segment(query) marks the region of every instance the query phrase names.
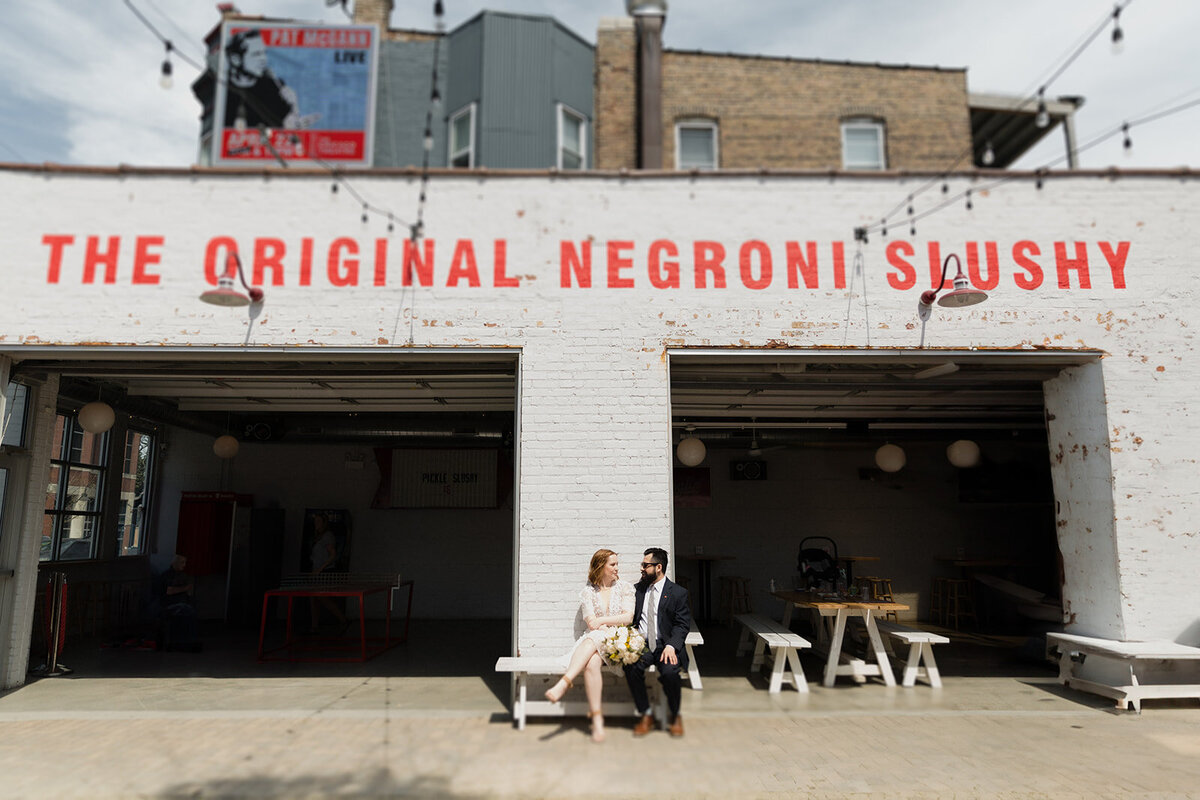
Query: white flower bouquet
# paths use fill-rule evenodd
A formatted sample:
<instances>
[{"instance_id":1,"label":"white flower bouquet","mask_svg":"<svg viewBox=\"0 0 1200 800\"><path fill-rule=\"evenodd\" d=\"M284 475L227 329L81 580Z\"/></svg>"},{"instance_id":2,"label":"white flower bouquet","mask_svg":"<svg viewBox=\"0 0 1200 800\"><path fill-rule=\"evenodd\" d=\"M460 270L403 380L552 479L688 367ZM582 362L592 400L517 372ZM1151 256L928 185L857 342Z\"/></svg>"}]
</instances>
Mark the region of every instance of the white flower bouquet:
<instances>
[{"instance_id":1,"label":"white flower bouquet","mask_svg":"<svg viewBox=\"0 0 1200 800\"><path fill-rule=\"evenodd\" d=\"M607 626L601 629L604 635L598 646L599 653L608 663L618 665L626 665L636 663L647 649L645 639L636 628L624 626L611 627Z\"/></svg>"}]
</instances>

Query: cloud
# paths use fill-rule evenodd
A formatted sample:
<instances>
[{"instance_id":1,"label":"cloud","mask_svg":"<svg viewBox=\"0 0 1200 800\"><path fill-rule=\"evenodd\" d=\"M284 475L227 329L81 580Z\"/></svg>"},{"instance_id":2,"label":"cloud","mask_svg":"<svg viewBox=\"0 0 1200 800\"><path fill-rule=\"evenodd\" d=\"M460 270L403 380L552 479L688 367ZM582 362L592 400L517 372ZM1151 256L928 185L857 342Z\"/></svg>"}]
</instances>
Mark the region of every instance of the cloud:
<instances>
[{"instance_id":1,"label":"cloud","mask_svg":"<svg viewBox=\"0 0 1200 800\"><path fill-rule=\"evenodd\" d=\"M196 158L200 106L188 89L197 72L175 58L175 87L167 92L157 86L163 47L120 1L44 0L10 5L0 45L0 141L31 159L81 163L192 164ZM807 0L756 0L737 4L712 0L671 0L665 34L667 47L838 60L966 67L970 90L1017 94L1031 93L1055 62L1111 10L1111 3L1094 0L1013 0L1002 7L958 0L814 2ZM1087 97L1076 123L1082 141L1178 96L1200 97L1192 62L1192 38L1200 26L1200 4L1186 0L1141 0L1122 13L1128 48L1117 58L1108 53L1107 32L1047 92ZM1198 162L1193 130L1200 117L1200 108L1134 131L1135 158L1122 158L1119 140L1084 154L1083 165L1168 166ZM447 3L451 28L486 8L553 16L591 42L600 17L625 15L624 0L495 0ZM202 38L220 21L211 4L177 0L132 0L185 53L198 60L203 54ZM245 13L342 23L344 15L316 0L241 0ZM391 23L396 27L432 29L431 4L399 1ZM1053 134L1020 163L1031 168L1063 153L1062 139Z\"/></svg>"}]
</instances>

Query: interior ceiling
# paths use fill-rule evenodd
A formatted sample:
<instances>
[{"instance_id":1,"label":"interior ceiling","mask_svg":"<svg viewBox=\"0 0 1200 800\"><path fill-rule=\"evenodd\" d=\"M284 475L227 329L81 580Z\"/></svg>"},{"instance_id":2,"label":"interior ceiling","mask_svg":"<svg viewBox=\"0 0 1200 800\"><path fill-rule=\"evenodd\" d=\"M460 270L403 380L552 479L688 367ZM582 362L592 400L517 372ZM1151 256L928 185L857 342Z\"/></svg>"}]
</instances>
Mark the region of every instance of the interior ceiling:
<instances>
[{"instance_id":1,"label":"interior ceiling","mask_svg":"<svg viewBox=\"0 0 1200 800\"><path fill-rule=\"evenodd\" d=\"M347 356L318 359L234 359L178 358L170 360L22 360L20 369L33 372L53 370L61 373L60 395L85 403L99 396L130 413L155 421L212 433L239 430L265 438L349 439L358 438L386 439L431 437L498 438L511 434L513 410L516 403L516 354L506 351L495 355L478 354L394 357L387 359L357 359Z\"/></svg>"},{"instance_id":2,"label":"interior ceiling","mask_svg":"<svg viewBox=\"0 0 1200 800\"><path fill-rule=\"evenodd\" d=\"M923 351L898 351L873 357L863 354L848 359L845 355L781 357L759 356L740 358L718 355L673 358L671 364L672 418L677 431L692 425L710 445L740 447L757 438L759 444L863 436L880 431L898 431L914 438L945 436L948 431L971 431L974 436L1027 436L1044 440L1043 382L1056 376L1065 367L1096 359L1095 353L942 353Z\"/></svg>"},{"instance_id":3,"label":"interior ceiling","mask_svg":"<svg viewBox=\"0 0 1200 800\"><path fill-rule=\"evenodd\" d=\"M513 351L367 356L342 355L250 358L202 354L139 358L22 359L17 372L59 371L62 396L82 403L101 397L130 413L152 420L214 434L235 430L265 438L408 440L511 440L517 396L517 360ZM973 436L1027 436L1044 441L1043 383L1066 367L1094 361L1102 355L1094 351L1002 351L854 350L755 352L724 350L671 352L671 415L676 432L693 425L712 446L744 447L754 440L767 444L877 436L879 431L897 431L910 438L944 436L953 431L971 431Z\"/></svg>"}]
</instances>

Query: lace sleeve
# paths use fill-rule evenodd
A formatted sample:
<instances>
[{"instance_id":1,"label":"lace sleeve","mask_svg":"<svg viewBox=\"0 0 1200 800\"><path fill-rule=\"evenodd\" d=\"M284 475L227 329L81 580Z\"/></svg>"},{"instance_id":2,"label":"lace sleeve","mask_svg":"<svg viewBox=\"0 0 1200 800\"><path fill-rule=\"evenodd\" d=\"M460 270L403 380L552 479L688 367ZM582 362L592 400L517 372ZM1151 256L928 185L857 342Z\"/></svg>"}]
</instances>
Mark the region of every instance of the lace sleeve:
<instances>
[{"instance_id":1,"label":"lace sleeve","mask_svg":"<svg viewBox=\"0 0 1200 800\"><path fill-rule=\"evenodd\" d=\"M615 587L618 593L618 599L620 614L628 615L631 620L635 609L636 593L636 589L633 584L626 581L619 581Z\"/></svg>"},{"instance_id":2,"label":"lace sleeve","mask_svg":"<svg viewBox=\"0 0 1200 800\"><path fill-rule=\"evenodd\" d=\"M581 590L579 596L581 607L581 615L584 620L597 616L596 604L595 603L596 591L589 585L585 585Z\"/></svg>"}]
</instances>

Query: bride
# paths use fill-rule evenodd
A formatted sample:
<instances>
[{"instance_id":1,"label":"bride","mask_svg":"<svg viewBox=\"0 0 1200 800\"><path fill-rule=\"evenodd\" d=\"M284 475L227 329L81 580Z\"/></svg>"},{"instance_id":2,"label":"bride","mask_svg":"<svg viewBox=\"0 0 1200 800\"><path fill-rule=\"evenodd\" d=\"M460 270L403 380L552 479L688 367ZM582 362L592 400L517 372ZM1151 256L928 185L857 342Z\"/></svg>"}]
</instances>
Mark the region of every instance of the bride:
<instances>
[{"instance_id":1,"label":"bride","mask_svg":"<svg viewBox=\"0 0 1200 800\"><path fill-rule=\"evenodd\" d=\"M605 737L601 700L603 659L598 651L598 646L604 637L603 627L629 625L633 619L636 591L634 585L619 579L618 556L614 551L603 548L596 551L591 558L586 585L580 592L581 612L588 629L576 642L566 670L561 679L544 694L551 703L557 703L578 677L583 673L592 729L592 741L601 742Z\"/></svg>"}]
</instances>

